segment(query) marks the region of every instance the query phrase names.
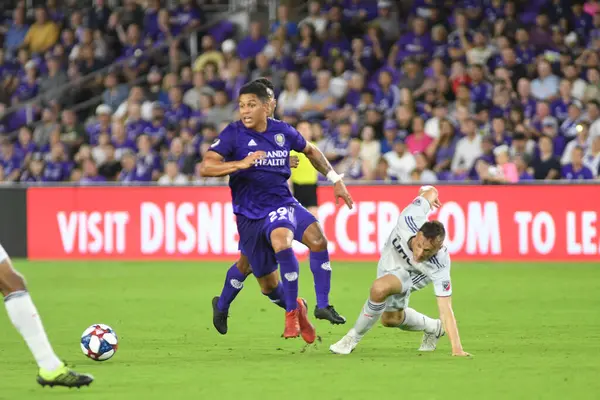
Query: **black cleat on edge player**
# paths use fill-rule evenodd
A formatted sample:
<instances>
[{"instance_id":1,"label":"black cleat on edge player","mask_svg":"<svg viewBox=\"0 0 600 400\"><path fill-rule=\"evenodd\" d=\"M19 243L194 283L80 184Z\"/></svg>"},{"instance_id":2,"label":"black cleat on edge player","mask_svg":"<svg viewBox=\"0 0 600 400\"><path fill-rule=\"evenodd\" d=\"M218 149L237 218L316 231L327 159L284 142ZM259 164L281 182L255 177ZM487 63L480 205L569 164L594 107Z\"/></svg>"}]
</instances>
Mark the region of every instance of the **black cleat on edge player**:
<instances>
[{"instance_id":1,"label":"black cleat on edge player","mask_svg":"<svg viewBox=\"0 0 600 400\"><path fill-rule=\"evenodd\" d=\"M315 307L314 316L318 319L326 320L330 322L335 325L340 324L346 324L346 318L340 315L335 309L332 304L325 308L319 308Z\"/></svg>"},{"instance_id":2,"label":"black cleat on edge player","mask_svg":"<svg viewBox=\"0 0 600 400\"><path fill-rule=\"evenodd\" d=\"M220 334L225 335L228 330L227 321L228 315L228 311L223 312L219 310L217 305L219 300L219 296L215 296L212 301L213 311L213 324L215 328Z\"/></svg>"}]
</instances>

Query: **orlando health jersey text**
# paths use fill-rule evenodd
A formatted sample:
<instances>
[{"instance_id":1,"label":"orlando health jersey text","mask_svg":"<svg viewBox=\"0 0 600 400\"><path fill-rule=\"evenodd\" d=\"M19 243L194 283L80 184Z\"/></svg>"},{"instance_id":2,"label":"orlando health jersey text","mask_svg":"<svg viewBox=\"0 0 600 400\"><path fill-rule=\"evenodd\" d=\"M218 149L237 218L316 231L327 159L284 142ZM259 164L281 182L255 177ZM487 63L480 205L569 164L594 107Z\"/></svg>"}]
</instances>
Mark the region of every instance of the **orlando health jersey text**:
<instances>
[{"instance_id":1,"label":"orlando health jersey text","mask_svg":"<svg viewBox=\"0 0 600 400\"><path fill-rule=\"evenodd\" d=\"M248 169L234 172L230 176L229 185L231 189L234 213L243 215L251 219L262 219L276 208L297 202L290 191L287 181L291 173L289 163L290 149L301 153L306 147L306 140L292 127L286 123L273 119L268 119L266 132L258 132L246 128L241 121L230 123L221 133L210 149L223 156L226 162L242 160L251 153L263 150L267 156Z\"/></svg>"}]
</instances>

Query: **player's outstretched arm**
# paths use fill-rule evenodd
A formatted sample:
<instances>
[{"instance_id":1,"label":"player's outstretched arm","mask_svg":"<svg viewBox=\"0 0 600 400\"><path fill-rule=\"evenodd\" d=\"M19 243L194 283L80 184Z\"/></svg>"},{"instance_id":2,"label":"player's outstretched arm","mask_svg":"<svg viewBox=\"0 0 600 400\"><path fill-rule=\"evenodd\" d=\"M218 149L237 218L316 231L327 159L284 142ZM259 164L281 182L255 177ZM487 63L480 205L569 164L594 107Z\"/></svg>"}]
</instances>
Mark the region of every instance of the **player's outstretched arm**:
<instances>
[{"instance_id":1,"label":"player's outstretched arm","mask_svg":"<svg viewBox=\"0 0 600 400\"><path fill-rule=\"evenodd\" d=\"M461 342L456 321L452 307L451 296L444 297L438 296L437 301L440 317L451 344L453 356L470 356L470 354L464 351Z\"/></svg>"},{"instance_id":2,"label":"player's outstretched arm","mask_svg":"<svg viewBox=\"0 0 600 400\"><path fill-rule=\"evenodd\" d=\"M265 153L262 151L258 151L251 154L242 160L238 161L225 162L223 156L213 151L208 151L206 154L204 159L201 164L200 170L200 174L205 177L223 177L240 170L247 169L254 165L256 161L265 157Z\"/></svg>"},{"instance_id":3,"label":"player's outstretched arm","mask_svg":"<svg viewBox=\"0 0 600 400\"><path fill-rule=\"evenodd\" d=\"M350 209L353 207L353 201L345 185L342 180L342 176L336 173L330 163L322 152L314 145L308 142L303 152L316 170L328 178L334 185L334 194L337 202L341 197Z\"/></svg>"}]
</instances>

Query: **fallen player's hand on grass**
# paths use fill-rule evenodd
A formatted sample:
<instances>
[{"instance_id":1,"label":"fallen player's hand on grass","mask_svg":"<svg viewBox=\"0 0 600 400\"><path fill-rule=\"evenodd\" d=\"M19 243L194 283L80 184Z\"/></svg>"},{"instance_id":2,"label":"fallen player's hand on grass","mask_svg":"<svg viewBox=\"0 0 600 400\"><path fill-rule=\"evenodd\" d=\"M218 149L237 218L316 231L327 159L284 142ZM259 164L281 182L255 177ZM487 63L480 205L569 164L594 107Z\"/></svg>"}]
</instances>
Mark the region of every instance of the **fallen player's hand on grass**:
<instances>
[{"instance_id":1,"label":"fallen player's hand on grass","mask_svg":"<svg viewBox=\"0 0 600 400\"><path fill-rule=\"evenodd\" d=\"M457 350L452 352L452 356L459 357L470 357L471 355L471 354L466 352L463 350Z\"/></svg>"}]
</instances>

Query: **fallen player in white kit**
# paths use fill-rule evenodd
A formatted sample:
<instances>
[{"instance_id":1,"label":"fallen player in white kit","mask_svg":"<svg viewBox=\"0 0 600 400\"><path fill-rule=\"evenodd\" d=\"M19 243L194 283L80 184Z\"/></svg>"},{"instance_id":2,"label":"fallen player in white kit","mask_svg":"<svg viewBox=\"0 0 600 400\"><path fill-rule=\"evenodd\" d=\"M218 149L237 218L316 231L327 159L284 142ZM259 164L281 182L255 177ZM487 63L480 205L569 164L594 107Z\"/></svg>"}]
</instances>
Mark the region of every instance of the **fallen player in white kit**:
<instances>
[{"instance_id":1,"label":"fallen player in white kit","mask_svg":"<svg viewBox=\"0 0 600 400\"><path fill-rule=\"evenodd\" d=\"M431 186L425 186L420 189L418 197L403 210L382 251L378 266L377 277L370 290L370 296L353 328L338 342L330 346L331 352L338 354L350 354L369 330L373 327L380 317L384 326L410 331L424 331L420 351L434 351L440 337L447 333L452 347L452 356L470 356L462 347L451 303L450 255L443 245L445 237L445 228L439 221L427 221L427 215L432 208L440 206L437 189ZM441 319L432 319L408 307L410 293L423 288L432 282L433 284Z\"/></svg>"}]
</instances>

